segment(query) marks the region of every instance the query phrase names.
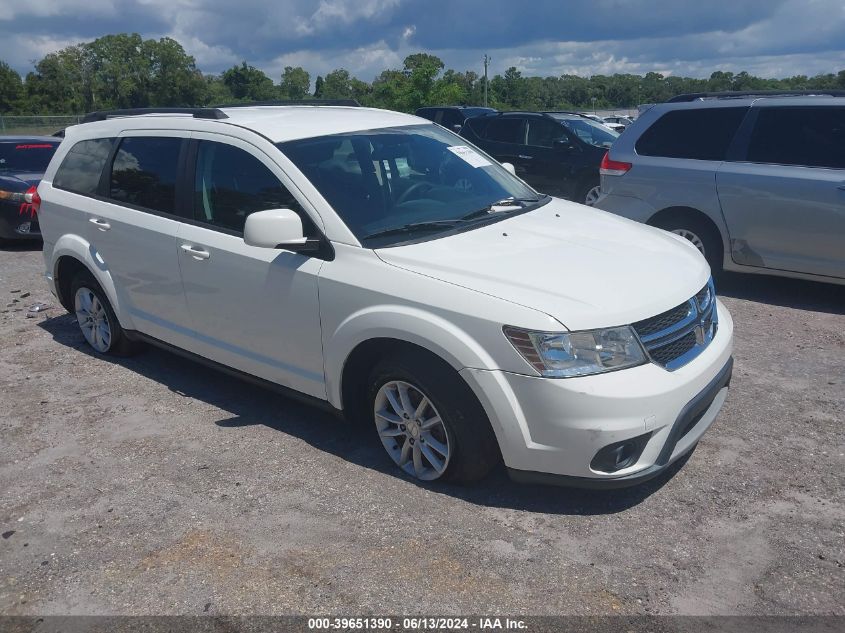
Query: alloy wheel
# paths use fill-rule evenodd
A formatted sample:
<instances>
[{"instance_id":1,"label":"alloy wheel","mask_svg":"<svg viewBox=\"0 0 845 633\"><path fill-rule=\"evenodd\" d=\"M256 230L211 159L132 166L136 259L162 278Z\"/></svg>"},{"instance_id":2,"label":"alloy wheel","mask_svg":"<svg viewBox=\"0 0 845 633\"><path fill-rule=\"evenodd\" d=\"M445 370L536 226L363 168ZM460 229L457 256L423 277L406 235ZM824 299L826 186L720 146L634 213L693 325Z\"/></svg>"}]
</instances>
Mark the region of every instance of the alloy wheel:
<instances>
[{"instance_id":1,"label":"alloy wheel","mask_svg":"<svg viewBox=\"0 0 845 633\"><path fill-rule=\"evenodd\" d=\"M398 380L385 383L377 392L374 403L374 417L379 436L387 452L398 466L408 474L421 480L430 481L440 478L447 469L451 453L450 440L443 421L430 399L417 387L407 382Z\"/></svg>"},{"instance_id":2,"label":"alloy wheel","mask_svg":"<svg viewBox=\"0 0 845 633\"><path fill-rule=\"evenodd\" d=\"M685 238L689 241L700 251L702 255L706 255L705 250L704 244L702 240L697 234L690 230L686 229L675 229L671 231L671 232Z\"/></svg>"},{"instance_id":3,"label":"alloy wheel","mask_svg":"<svg viewBox=\"0 0 845 633\"><path fill-rule=\"evenodd\" d=\"M105 307L92 290L85 287L79 287L75 295L74 304L76 317L84 338L97 352L104 353L108 351L111 345L112 334Z\"/></svg>"},{"instance_id":4,"label":"alloy wheel","mask_svg":"<svg viewBox=\"0 0 845 633\"><path fill-rule=\"evenodd\" d=\"M601 191L600 184L590 189L586 194L584 203L588 206L593 206L597 201L600 195Z\"/></svg>"}]
</instances>

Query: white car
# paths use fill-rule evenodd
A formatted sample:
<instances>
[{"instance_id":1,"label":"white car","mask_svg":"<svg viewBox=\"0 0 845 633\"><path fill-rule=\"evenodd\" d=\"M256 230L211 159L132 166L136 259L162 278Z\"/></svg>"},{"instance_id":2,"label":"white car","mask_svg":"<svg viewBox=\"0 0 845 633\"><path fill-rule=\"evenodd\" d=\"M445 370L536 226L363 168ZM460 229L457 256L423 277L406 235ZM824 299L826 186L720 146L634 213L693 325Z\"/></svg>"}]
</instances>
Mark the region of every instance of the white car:
<instances>
[{"instance_id":1,"label":"white car","mask_svg":"<svg viewBox=\"0 0 845 633\"><path fill-rule=\"evenodd\" d=\"M477 481L502 459L515 480L613 487L648 479L691 450L712 423L726 398L732 365L732 320L715 296L707 262L686 239L587 207L536 193L503 166L456 135L424 119L389 111L337 106L249 107L98 113L68 130L34 197L42 227L47 282L63 306L76 315L84 337L97 353L130 353L140 340L160 345L295 394L352 418L368 418L390 458L409 476L424 480Z\"/></svg>"}]
</instances>

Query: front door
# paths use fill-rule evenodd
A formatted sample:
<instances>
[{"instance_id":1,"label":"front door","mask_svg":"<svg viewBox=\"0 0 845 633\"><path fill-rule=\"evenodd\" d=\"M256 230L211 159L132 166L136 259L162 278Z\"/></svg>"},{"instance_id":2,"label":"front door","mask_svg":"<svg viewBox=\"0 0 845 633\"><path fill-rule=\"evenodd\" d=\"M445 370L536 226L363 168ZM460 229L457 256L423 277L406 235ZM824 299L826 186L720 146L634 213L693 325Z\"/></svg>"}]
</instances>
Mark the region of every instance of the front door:
<instances>
[{"instance_id":1,"label":"front door","mask_svg":"<svg viewBox=\"0 0 845 633\"><path fill-rule=\"evenodd\" d=\"M177 245L183 286L193 325L192 351L212 360L319 398L326 398L324 378L317 285L318 275L324 260L288 251L247 246L242 238L246 216L255 211L287 207L301 213L306 234L313 231L313 225L297 200L283 182L283 173L263 152L243 141L195 132L193 170L193 222L183 225Z\"/></svg>"}]
</instances>

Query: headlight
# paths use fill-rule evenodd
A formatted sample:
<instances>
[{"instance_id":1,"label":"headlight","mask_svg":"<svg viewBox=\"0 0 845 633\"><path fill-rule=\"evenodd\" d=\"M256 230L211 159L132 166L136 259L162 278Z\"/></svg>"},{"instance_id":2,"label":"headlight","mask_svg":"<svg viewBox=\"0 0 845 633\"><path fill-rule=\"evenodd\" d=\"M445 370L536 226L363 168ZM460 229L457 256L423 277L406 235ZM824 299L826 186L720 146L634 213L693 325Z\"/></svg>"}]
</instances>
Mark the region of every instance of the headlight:
<instances>
[{"instance_id":1,"label":"headlight","mask_svg":"<svg viewBox=\"0 0 845 633\"><path fill-rule=\"evenodd\" d=\"M643 364L647 361L645 354L633 330L628 326L586 331L563 333L551 333L522 330L506 325L502 330L508 339L525 360L544 377L570 377L601 373Z\"/></svg>"}]
</instances>

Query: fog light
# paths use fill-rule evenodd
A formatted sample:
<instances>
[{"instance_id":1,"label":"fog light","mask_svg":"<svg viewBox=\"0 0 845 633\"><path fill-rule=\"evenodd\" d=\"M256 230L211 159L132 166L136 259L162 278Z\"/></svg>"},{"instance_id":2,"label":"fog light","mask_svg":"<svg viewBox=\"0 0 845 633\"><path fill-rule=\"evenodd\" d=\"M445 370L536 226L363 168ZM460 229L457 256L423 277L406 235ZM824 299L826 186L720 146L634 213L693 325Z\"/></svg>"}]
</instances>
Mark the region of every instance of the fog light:
<instances>
[{"instance_id":1,"label":"fog light","mask_svg":"<svg viewBox=\"0 0 845 633\"><path fill-rule=\"evenodd\" d=\"M618 471L633 465L638 461L652 433L647 433L640 436L608 445L597 452L590 464L592 470L609 473Z\"/></svg>"},{"instance_id":2,"label":"fog light","mask_svg":"<svg viewBox=\"0 0 845 633\"><path fill-rule=\"evenodd\" d=\"M21 234L29 234L31 231L31 222L27 221L20 224L15 230L16 233Z\"/></svg>"}]
</instances>

